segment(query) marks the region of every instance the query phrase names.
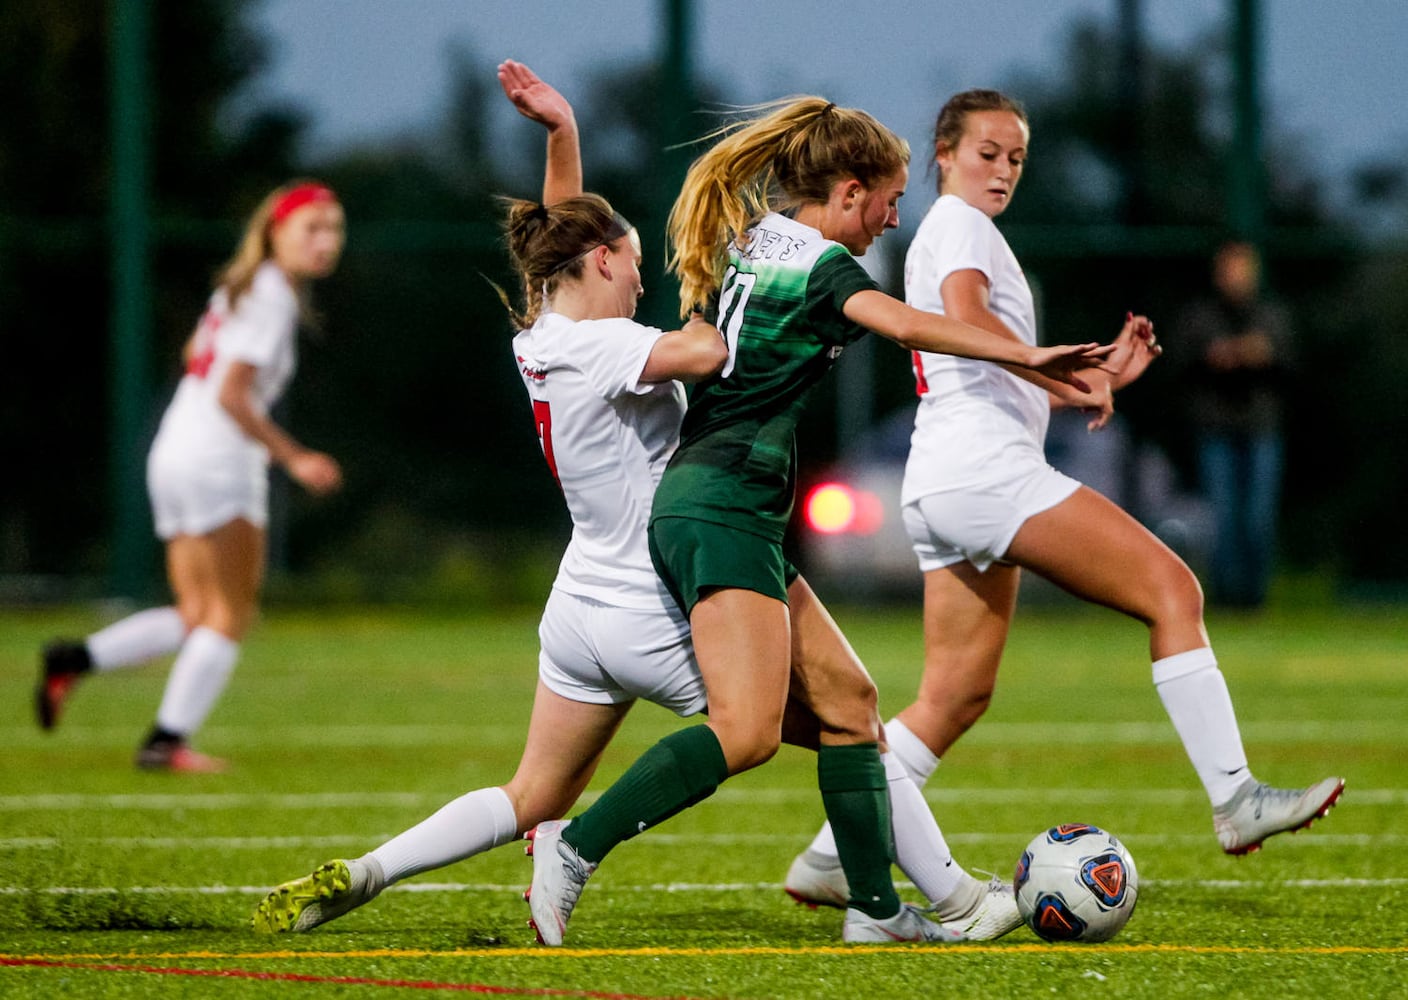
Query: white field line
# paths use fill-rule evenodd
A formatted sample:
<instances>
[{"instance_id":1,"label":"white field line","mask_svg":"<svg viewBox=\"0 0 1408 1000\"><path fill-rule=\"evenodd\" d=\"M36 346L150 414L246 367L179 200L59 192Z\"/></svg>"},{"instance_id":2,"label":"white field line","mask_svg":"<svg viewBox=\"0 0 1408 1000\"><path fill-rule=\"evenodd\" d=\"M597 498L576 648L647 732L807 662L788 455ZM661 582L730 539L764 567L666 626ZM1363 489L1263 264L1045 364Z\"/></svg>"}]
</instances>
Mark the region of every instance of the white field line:
<instances>
[{"instance_id":1,"label":"white field line","mask_svg":"<svg viewBox=\"0 0 1408 1000\"><path fill-rule=\"evenodd\" d=\"M1408 878L1337 878L1333 879L1256 880L1144 879L1142 886L1264 892L1269 887L1313 890L1336 889L1378 889L1408 886ZM0 886L0 896L50 895L65 896L114 896L126 894L160 896L262 896L269 892L269 886L162 886L94 887L68 886L42 887ZM591 891L643 893L718 893L764 891L782 892L783 884L771 882L717 883L676 883L628 884L593 883L586 888ZM427 893L464 893L468 892L521 893L527 883L501 884L495 883L407 882L390 887L386 892ZM912 883L896 882L900 888L913 889Z\"/></svg>"},{"instance_id":2,"label":"white field line","mask_svg":"<svg viewBox=\"0 0 1408 1000\"><path fill-rule=\"evenodd\" d=\"M355 748L372 747L462 747L469 751L479 746L522 743L525 731L523 724L369 724L363 725L321 725L278 730L268 726L210 726L202 730L202 745L227 749L269 747ZM54 733L42 733L33 726L0 726L0 738L7 746L80 747L118 747L128 751L142 733L131 726L98 726L66 725Z\"/></svg>"},{"instance_id":3,"label":"white field line","mask_svg":"<svg viewBox=\"0 0 1408 1000\"><path fill-rule=\"evenodd\" d=\"M277 733L277 746L326 748L381 746L393 747L458 746L467 749L488 744L519 744L524 732L522 725L416 724L369 723L350 725L322 725L296 728ZM964 744L1012 746L1097 745L1178 745L1178 737L1167 719L1151 720L1109 723L1082 721L1023 722L985 721L964 736ZM1243 739L1251 745L1331 741L1341 746L1403 741L1408 726L1401 718L1388 717L1348 720L1251 720L1240 723ZM115 746L127 750L135 736L131 727L66 725L60 732L44 735L31 726L0 726L0 743L9 746ZM204 730L205 744L226 749L267 746L276 739L271 729L263 726L216 726Z\"/></svg>"},{"instance_id":4,"label":"white field line","mask_svg":"<svg viewBox=\"0 0 1408 1000\"><path fill-rule=\"evenodd\" d=\"M392 833L371 833L364 835L253 837L22 837L0 838L0 851L22 851L92 847L207 852L213 850L273 850L303 848L369 848L392 838ZM768 833L685 834L653 833L647 843L663 846L731 847L798 843L797 835L789 832ZM1313 830L1277 842L1278 848L1347 848L1395 847L1408 844L1408 834L1320 833ZM1175 845L1200 845L1210 840L1208 833L1147 833L1128 834L1121 839L1146 844ZM947 843L977 845L1025 838L1030 831L946 833Z\"/></svg>"},{"instance_id":5,"label":"white field line","mask_svg":"<svg viewBox=\"0 0 1408 1000\"><path fill-rule=\"evenodd\" d=\"M325 792L321 793L141 793L119 794L95 793L51 793L0 795L0 812L10 811L183 810L229 810L290 808L296 810L437 807L456 797L455 793L403 792ZM1011 805L1015 802L1048 803L1083 808L1106 804L1171 805L1205 802L1204 792L1196 788L1136 790L1068 787L1016 788L928 788L923 793L930 803ZM722 787L710 801L750 805L820 804L817 789L803 785L783 788L750 787ZM1342 802L1369 805L1408 805L1408 788L1357 788L1351 783ZM596 793L588 792L578 802L584 805L594 801Z\"/></svg>"}]
</instances>

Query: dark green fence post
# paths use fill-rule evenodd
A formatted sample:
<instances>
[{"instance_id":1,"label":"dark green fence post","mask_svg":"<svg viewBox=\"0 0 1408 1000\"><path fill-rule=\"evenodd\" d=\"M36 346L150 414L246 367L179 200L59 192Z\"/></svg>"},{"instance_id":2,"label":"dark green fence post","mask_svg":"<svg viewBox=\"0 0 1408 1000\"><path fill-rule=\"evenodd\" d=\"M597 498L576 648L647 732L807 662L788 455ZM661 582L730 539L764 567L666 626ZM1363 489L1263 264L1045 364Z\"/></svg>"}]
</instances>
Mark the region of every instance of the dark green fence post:
<instances>
[{"instance_id":1,"label":"dark green fence post","mask_svg":"<svg viewBox=\"0 0 1408 1000\"><path fill-rule=\"evenodd\" d=\"M109 9L111 188L109 236L111 293L110 448L113 530L112 590L116 595L140 600L152 587L153 552L144 480L145 427L151 395L149 365L150 322L149 133L149 100L148 61L149 0L110 0Z\"/></svg>"}]
</instances>

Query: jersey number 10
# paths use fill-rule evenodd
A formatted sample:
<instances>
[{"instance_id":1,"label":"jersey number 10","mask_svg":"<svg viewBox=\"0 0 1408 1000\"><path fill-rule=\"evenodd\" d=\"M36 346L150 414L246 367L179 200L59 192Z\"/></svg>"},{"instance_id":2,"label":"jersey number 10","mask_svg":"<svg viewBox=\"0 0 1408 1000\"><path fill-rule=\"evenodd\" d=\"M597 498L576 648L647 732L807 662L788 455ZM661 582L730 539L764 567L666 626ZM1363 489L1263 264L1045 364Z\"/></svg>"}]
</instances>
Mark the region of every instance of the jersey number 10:
<instances>
[{"instance_id":1,"label":"jersey number 10","mask_svg":"<svg viewBox=\"0 0 1408 1000\"><path fill-rule=\"evenodd\" d=\"M718 306L718 327L723 333L728 348L728 359L720 374L721 378L728 378L734 368L741 329L747 303L757 281L757 275L749 272L741 272L731 265L724 275Z\"/></svg>"}]
</instances>

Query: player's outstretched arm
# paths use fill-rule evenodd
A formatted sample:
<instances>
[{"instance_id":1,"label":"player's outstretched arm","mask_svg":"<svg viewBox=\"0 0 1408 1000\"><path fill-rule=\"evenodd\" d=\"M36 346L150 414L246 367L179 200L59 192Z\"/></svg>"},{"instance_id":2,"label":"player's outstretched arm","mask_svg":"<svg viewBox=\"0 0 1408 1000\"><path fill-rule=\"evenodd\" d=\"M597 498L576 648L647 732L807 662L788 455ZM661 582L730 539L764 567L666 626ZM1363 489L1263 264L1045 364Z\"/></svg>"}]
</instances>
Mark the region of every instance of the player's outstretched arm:
<instances>
[{"instance_id":1,"label":"player's outstretched arm","mask_svg":"<svg viewBox=\"0 0 1408 1000\"><path fill-rule=\"evenodd\" d=\"M497 75L505 94L522 115L543 125L547 131L547 157L542 202L549 206L584 193L578 129L571 105L559 92L539 78L527 65L507 59L497 68Z\"/></svg>"},{"instance_id":2,"label":"player's outstretched arm","mask_svg":"<svg viewBox=\"0 0 1408 1000\"><path fill-rule=\"evenodd\" d=\"M848 319L894 341L906 348L1010 364L1035 370L1050 378L1087 392L1091 387L1078 376L1079 369L1099 366L1114 347L1091 344L1036 347L936 314L916 309L882 292L867 290L850 295L842 309Z\"/></svg>"}]
</instances>

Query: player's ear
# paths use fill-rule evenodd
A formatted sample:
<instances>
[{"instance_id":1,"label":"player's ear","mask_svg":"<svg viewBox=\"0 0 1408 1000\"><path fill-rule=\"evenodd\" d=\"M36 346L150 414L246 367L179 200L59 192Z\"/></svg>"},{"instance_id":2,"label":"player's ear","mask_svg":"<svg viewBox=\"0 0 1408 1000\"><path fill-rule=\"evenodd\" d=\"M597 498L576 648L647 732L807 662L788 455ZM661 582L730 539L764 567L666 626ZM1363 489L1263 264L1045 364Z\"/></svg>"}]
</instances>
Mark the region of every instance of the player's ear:
<instances>
[{"instance_id":1,"label":"player's ear","mask_svg":"<svg viewBox=\"0 0 1408 1000\"><path fill-rule=\"evenodd\" d=\"M589 259L605 279L611 280L612 274L610 264L610 248L605 243L591 250Z\"/></svg>"},{"instance_id":2,"label":"player's ear","mask_svg":"<svg viewBox=\"0 0 1408 1000\"><path fill-rule=\"evenodd\" d=\"M838 182L833 190L833 197L837 197L842 206L851 207L865 191L864 185L857 178L850 178Z\"/></svg>"}]
</instances>

